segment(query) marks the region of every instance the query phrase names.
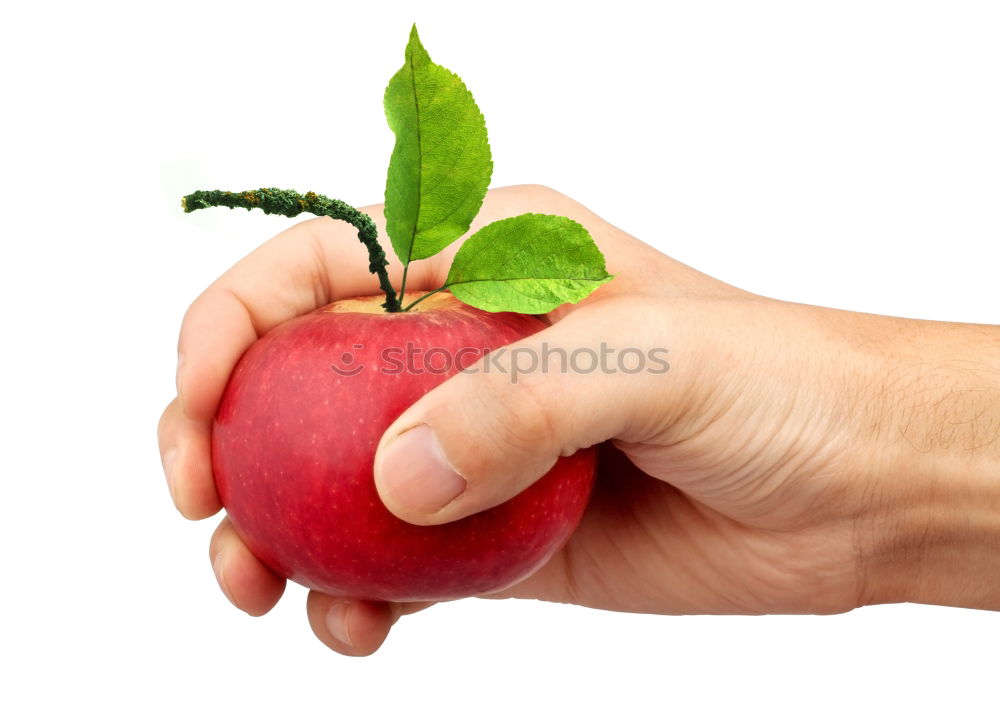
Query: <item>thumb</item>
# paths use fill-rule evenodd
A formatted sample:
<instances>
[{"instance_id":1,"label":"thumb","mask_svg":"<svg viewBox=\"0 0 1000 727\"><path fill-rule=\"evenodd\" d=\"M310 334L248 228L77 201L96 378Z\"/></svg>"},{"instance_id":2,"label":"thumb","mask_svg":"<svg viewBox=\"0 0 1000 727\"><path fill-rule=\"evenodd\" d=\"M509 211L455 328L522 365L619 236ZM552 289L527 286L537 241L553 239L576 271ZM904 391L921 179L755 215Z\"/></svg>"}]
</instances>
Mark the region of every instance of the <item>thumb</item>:
<instances>
[{"instance_id":1,"label":"thumb","mask_svg":"<svg viewBox=\"0 0 1000 727\"><path fill-rule=\"evenodd\" d=\"M542 477L560 457L612 438L630 438L655 427L660 405L670 393L666 344L649 339L652 328L630 307L630 324L622 325L623 316L610 305L595 304L578 309L549 328L493 353L429 392L404 413L386 430L375 456L375 479L379 495L390 511L408 522L424 525L444 523L493 507L511 498Z\"/></svg>"}]
</instances>

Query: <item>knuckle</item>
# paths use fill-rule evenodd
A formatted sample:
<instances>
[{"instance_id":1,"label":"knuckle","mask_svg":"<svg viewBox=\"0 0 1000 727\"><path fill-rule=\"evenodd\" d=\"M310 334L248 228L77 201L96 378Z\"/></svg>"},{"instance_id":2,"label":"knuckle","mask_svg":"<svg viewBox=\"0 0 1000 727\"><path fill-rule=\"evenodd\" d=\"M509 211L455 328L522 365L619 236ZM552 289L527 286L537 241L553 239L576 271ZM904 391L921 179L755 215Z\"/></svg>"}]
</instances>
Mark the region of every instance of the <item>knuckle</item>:
<instances>
[{"instance_id":1,"label":"knuckle","mask_svg":"<svg viewBox=\"0 0 1000 727\"><path fill-rule=\"evenodd\" d=\"M518 185L517 189L522 192L528 194L537 199L541 198L562 199L566 199L565 195L546 185L537 183L530 183L528 184Z\"/></svg>"}]
</instances>

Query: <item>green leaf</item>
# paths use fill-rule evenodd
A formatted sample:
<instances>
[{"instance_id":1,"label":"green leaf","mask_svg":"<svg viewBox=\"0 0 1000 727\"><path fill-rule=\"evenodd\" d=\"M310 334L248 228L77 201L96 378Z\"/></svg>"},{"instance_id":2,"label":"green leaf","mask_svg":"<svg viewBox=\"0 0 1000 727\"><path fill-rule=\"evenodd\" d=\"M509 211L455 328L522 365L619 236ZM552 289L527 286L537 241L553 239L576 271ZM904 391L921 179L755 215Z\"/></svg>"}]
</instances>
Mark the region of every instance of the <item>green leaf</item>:
<instances>
[{"instance_id":1,"label":"green leaf","mask_svg":"<svg viewBox=\"0 0 1000 727\"><path fill-rule=\"evenodd\" d=\"M421 44L414 24L406 49L404 66L390 80L384 96L384 108L389 125L396 137L388 171L385 199L387 230L396 254L404 264L434 255L467 231L483 202L492 172L492 162L484 119L470 92L458 76L433 62Z\"/></svg>"},{"instance_id":2,"label":"green leaf","mask_svg":"<svg viewBox=\"0 0 1000 727\"><path fill-rule=\"evenodd\" d=\"M613 277L606 272L604 257L585 228L567 217L529 213L496 221L484 227L468 238L457 253L449 272L446 285L455 297L470 305L491 312L509 311L536 314L547 313L562 304L578 302Z\"/></svg>"}]
</instances>

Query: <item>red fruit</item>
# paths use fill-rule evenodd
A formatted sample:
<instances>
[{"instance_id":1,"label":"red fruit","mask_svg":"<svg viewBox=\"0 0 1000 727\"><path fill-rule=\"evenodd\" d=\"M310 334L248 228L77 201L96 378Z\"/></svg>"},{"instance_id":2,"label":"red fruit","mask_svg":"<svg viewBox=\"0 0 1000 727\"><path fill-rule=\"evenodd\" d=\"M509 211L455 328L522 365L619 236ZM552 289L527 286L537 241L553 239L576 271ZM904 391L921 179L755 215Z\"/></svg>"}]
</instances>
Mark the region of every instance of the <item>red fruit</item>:
<instances>
[{"instance_id":1,"label":"red fruit","mask_svg":"<svg viewBox=\"0 0 1000 727\"><path fill-rule=\"evenodd\" d=\"M545 324L532 316L510 313L488 313L462 304L449 294L436 294L408 313L383 313L380 296L340 301L276 327L251 346L236 366L223 397L214 423L212 459L218 491L236 530L254 554L276 572L307 587L338 596L389 601L440 600L483 594L506 588L534 572L567 540L583 513L594 479L595 451L589 449L561 459L542 479L505 504L450 524L415 526L396 518L381 504L373 480L373 461L378 442L390 423L426 392L491 351L541 330Z\"/></svg>"}]
</instances>

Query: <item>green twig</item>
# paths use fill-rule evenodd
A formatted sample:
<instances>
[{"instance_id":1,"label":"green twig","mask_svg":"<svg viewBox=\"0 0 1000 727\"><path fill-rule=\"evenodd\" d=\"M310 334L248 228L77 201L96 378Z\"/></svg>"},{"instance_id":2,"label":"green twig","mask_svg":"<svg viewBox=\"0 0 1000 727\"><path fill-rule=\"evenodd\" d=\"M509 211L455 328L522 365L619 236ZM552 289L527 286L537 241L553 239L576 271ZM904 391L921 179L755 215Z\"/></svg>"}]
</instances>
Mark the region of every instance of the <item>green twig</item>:
<instances>
[{"instance_id":1,"label":"green twig","mask_svg":"<svg viewBox=\"0 0 1000 727\"><path fill-rule=\"evenodd\" d=\"M229 208L260 209L266 213L294 217L305 211L320 216L327 216L347 222L357 228L359 240L367 247L369 258L369 271L377 276L381 288L385 294L384 308L389 312L398 312L402 309L388 277L386 255L378 242L376 226L369 216L344 202L310 192L302 195L295 191L272 188L262 188L237 193L216 190L194 192L182 198L182 206L185 212L212 207L224 206Z\"/></svg>"}]
</instances>

